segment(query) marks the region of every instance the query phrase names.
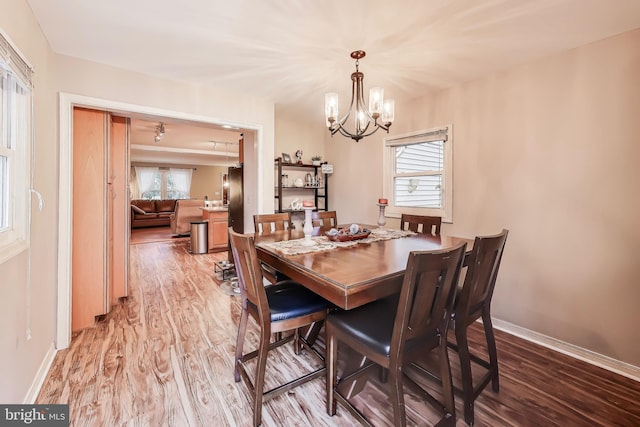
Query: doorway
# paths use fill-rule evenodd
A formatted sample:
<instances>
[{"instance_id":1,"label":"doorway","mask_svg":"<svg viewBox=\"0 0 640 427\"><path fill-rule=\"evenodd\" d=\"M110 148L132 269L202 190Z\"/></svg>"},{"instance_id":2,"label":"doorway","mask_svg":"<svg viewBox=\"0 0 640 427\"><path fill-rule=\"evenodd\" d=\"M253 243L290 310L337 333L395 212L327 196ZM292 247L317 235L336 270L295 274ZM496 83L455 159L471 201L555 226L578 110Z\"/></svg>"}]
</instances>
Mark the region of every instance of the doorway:
<instances>
[{"instance_id":1,"label":"doorway","mask_svg":"<svg viewBox=\"0 0 640 427\"><path fill-rule=\"evenodd\" d=\"M241 129L245 136L245 162L247 169L253 171L247 178L253 184L249 186L253 193L247 195L248 200L257 201L257 206L262 206L263 201L258 178L263 168L258 160L258 154L264 150L262 146L262 127L258 125L249 125L244 123L215 121L209 117L200 116L167 110L70 94L60 93L60 159L59 194L58 293L56 336L56 349L67 348L71 340L71 282L72 263L71 259L72 242L73 200L72 194L73 170L73 107L82 107L106 111L126 117L140 116L141 117L168 118L212 125L226 125Z\"/></svg>"}]
</instances>

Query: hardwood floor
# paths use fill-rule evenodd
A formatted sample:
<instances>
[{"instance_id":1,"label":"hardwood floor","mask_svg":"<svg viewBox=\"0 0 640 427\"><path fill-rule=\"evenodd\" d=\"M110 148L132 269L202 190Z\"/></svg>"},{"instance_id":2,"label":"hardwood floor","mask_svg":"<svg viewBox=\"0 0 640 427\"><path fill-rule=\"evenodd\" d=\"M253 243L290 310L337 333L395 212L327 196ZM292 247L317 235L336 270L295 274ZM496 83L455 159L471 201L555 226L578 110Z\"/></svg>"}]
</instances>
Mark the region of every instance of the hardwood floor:
<instances>
[{"instance_id":1,"label":"hardwood floor","mask_svg":"<svg viewBox=\"0 0 640 427\"><path fill-rule=\"evenodd\" d=\"M161 227L148 227L131 229L130 240L130 244L150 243L171 241L179 239L188 239L188 237L179 237L172 235L170 226L163 226Z\"/></svg>"},{"instance_id":2,"label":"hardwood floor","mask_svg":"<svg viewBox=\"0 0 640 427\"><path fill-rule=\"evenodd\" d=\"M130 296L95 327L75 333L70 347L57 354L36 403L70 403L71 426L248 426L251 422L249 392L243 383L234 383L232 370L240 299L224 292L214 274L214 261L226 258L226 252L191 256L188 251L188 239L131 246ZM496 330L501 373L499 394L485 389L476 402L476 426L640 426L640 383L625 378ZM329 417L325 410L324 380L318 379L266 403L263 410L263 426L352 426L357 422L339 405L337 416ZM295 355L288 344L270 353L267 368L267 388L294 372L299 373L316 363L309 354ZM374 377L353 401L376 425L390 425L392 417L386 394ZM406 390L408 425L430 425L437 415L415 395ZM473 348L483 352L481 328L474 326L470 338ZM463 426L461 400L456 396L458 425ZM258 343L255 327L248 330L247 343ZM458 381L456 359L452 352L453 373Z\"/></svg>"}]
</instances>

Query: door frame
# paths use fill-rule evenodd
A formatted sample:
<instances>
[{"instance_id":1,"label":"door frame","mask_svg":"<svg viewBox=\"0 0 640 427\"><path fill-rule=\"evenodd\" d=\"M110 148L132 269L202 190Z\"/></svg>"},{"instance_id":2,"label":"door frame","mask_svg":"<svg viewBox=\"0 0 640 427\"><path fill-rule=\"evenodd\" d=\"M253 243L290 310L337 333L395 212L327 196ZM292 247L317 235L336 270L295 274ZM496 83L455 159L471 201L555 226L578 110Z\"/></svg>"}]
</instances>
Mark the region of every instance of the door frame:
<instances>
[{"instance_id":1,"label":"door frame","mask_svg":"<svg viewBox=\"0 0 640 427\"><path fill-rule=\"evenodd\" d=\"M140 105L68 93L60 92L59 97L59 169L58 250L57 306L56 323L56 339L55 346L57 350L67 348L71 340L71 325L72 233L72 214L73 200L72 193L73 171L73 107L81 107L102 110L128 117L132 114L139 114L179 119L218 125L226 125L255 132L255 142L249 146L253 147L253 155L245 156L245 162L250 161L254 165L246 165L254 168L257 172L254 176L255 183L251 187L257 189L259 179L262 175L263 164L259 160L264 149L263 144L263 125L238 122ZM254 196L258 206L262 206L264 196L257 190Z\"/></svg>"}]
</instances>

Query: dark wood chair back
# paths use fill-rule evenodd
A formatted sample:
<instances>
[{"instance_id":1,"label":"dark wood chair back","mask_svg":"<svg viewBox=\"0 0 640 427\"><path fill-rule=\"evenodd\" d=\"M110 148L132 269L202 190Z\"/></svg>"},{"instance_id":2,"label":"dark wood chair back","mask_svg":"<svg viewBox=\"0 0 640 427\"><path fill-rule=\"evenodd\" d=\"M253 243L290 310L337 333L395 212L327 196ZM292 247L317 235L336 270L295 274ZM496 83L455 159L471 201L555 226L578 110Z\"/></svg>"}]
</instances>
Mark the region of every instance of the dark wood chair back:
<instances>
[{"instance_id":1,"label":"dark wood chair back","mask_svg":"<svg viewBox=\"0 0 640 427\"><path fill-rule=\"evenodd\" d=\"M445 337L450 314L453 308L457 283L467 244L463 243L450 250L433 252L429 251L418 251L410 253L398 305L391 344L391 352L401 356L406 341L416 340L441 334Z\"/></svg>"},{"instance_id":2,"label":"dark wood chair back","mask_svg":"<svg viewBox=\"0 0 640 427\"><path fill-rule=\"evenodd\" d=\"M285 212L286 213L266 214L258 214L254 215L254 225L256 233L266 234L270 234L276 231L281 231L293 228L291 220L291 213Z\"/></svg>"},{"instance_id":3,"label":"dark wood chair back","mask_svg":"<svg viewBox=\"0 0 640 427\"><path fill-rule=\"evenodd\" d=\"M482 308L489 309L508 233L507 229L494 236L475 237L473 249L467 258L468 269L462 289L456 299L455 311L454 316L466 324L479 318L482 314ZM469 318L465 321L462 317Z\"/></svg>"},{"instance_id":4,"label":"dark wood chair back","mask_svg":"<svg viewBox=\"0 0 640 427\"><path fill-rule=\"evenodd\" d=\"M337 227L338 222L337 221L337 216L336 211L314 211L312 214L312 223L313 227L329 228L333 228Z\"/></svg>"},{"instance_id":5,"label":"dark wood chair back","mask_svg":"<svg viewBox=\"0 0 640 427\"><path fill-rule=\"evenodd\" d=\"M238 278L238 285L241 293L243 309L247 309L247 301L257 310L258 320L261 324L268 323L270 318L269 309L263 279L261 264L259 261L252 236L234 232L232 228L229 228L230 245L232 250L236 273Z\"/></svg>"},{"instance_id":6,"label":"dark wood chair back","mask_svg":"<svg viewBox=\"0 0 640 427\"><path fill-rule=\"evenodd\" d=\"M440 235L441 223L441 217L433 216L402 214L401 217L400 228L403 230L410 230L418 233L425 234Z\"/></svg>"}]
</instances>

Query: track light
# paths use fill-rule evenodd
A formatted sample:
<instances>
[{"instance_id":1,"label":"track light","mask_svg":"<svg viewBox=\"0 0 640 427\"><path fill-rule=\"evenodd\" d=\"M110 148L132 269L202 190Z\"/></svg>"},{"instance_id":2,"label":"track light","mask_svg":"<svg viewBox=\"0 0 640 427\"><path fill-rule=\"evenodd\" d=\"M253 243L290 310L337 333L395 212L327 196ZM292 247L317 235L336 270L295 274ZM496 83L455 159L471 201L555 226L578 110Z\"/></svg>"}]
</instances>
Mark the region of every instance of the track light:
<instances>
[{"instance_id":1,"label":"track light","mask_svg":"<svg viewBox=\"0 0 640 427\"><path fill-rule=\"evenodd\" d=\"M163 137L165 133L165 129L164 124L163 122L160 122L158 126L156 128L156 133L154 139L154 140L156 143L160 142L161 138Z\"/></svg>"}]
</instances>

